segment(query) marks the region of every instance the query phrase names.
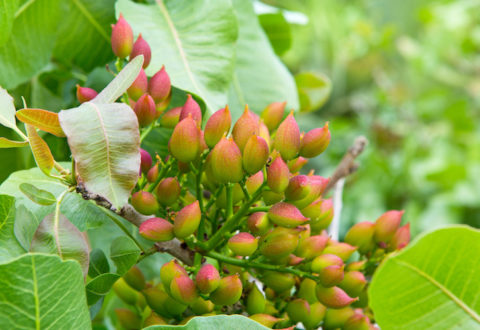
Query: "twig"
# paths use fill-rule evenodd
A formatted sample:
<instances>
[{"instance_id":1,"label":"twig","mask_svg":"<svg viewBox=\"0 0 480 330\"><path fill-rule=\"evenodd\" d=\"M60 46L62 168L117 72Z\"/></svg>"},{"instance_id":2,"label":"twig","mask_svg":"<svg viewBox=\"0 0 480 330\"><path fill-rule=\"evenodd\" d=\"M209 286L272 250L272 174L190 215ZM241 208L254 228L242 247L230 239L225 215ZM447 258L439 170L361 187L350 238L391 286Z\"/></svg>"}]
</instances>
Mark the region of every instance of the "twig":
<instances>
[{"instance_id":1,"label":"twig","mask_svg":"<svg viewBox=\"0 0 480 330\"><path fill-rule=\"evenodd\" d=\"M332 175L328 184L324 192L325 195L330 189L334 187L337 182L341 179L346 177L354 172L358 169L358 165L355 160L363 151L368 142L368 140L363 136L358 136L355 140L352 146L348 150L342 159Z\"/></svg>"}]
</instances>

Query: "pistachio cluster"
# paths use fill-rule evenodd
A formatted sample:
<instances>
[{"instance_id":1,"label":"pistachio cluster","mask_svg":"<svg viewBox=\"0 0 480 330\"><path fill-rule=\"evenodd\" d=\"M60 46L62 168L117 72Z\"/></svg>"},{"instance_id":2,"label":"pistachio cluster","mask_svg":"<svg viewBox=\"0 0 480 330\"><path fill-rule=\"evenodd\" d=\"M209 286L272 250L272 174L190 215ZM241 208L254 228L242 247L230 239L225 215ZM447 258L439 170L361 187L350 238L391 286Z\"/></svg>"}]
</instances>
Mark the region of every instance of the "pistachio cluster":
<instances>
[{"instance_id":1,"label":"pistachio cluster","mask_svg":"<svg viewBox=\"0 0 480 330\"><path fill-rule=\"evenodd\" d=\"M128 102L136 113L142 132L149 128L160 126L172 130L168 145L168 155L162 159L141 149L140 177L130 202L138 212L150 217L139 226L139 234L148 240L159 243L180 240L183 247L195 253L194 264L174 259L160 267L159 278L148 282L136 266L114 284L115 293L126 303L137 308L116 310L119 321L125 328L138 328L143 325L184 323L193 316L232 313L244 314L268 327L285 328L301 322L307 330L321 326L325 329L367 329L372 327L373 316L368 307L367 289L369 278L386 254L404 247L410 240L408 224L400 228L403 211L388 211L375 221L358 223L349 230L343 242L332 239L326 231L334 216L332 200L324 196L329 180L311 171L306 174L300 173L309 160L327 150L331 137L328 124L305 133L301 132L292 112L285 115L285 102L273 102L258 115L247 107L234 124L228 106L213 113L205 123L200 105L190 94L182 107L168 109L171 97L171 79L163 68L148 79L143 69L128 91ZM112 32L112 48L119 61L142 54L145 58L144 69L151 62L150 48L141 35L133 43L133 32L121 15ZM96 96L96 91L78 86L77 95L81 103Z\"/></svg>"}]
</instances>

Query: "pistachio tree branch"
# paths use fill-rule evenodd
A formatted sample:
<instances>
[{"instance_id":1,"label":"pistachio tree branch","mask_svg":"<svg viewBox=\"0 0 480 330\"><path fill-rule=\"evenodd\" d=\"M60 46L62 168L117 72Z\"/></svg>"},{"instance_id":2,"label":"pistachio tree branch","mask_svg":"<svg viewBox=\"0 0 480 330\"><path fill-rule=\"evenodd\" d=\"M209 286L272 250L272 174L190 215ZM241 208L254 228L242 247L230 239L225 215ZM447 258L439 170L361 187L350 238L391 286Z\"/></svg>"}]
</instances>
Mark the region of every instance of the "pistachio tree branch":
<instances>
[{"instance_id":1,"label":"pistachio tree branch","mask_svg":"<svg viewBox=\"0 0 480 330\"><path fill-rule=\"evenodd\" d=\"M334 187L339 180L346 177L354 172L358 169L358 164L354 162L356 158L362 153L368 142L365 136L360 136L355 139L353 144L347 151L333 173L327 186L324 192L325 195L330 189Z\"/></svg>"}]
</instances>

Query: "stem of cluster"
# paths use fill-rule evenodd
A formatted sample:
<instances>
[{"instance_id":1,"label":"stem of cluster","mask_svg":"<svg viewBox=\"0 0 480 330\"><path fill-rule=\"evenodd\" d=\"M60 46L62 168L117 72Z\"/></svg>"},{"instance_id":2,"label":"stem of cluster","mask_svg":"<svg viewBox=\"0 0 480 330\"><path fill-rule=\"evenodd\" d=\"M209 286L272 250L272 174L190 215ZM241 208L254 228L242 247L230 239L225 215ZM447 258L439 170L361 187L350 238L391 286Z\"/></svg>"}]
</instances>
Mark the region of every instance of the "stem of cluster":
<instances>
[{"instance_id":1,"label":"stem of cluster","mask_svg":"<svg viewBox=\"0 0 480 330\"><path fill-rule=\"evenodd\" d=\"M254 207L249 209L249 213L262 212L267 212L271 209L270 208L269 206L264 206L262 207Z\"/></svg>"},{"instance_id":2,"label":"stem of cluster","mask_svg":"<svg viewBox=\"0 0 480 330\"><path fill-rule=\"evenodd\" d=\"M197 234L197 239L201 240L205 232L205 211L203 201L203 195L201 182L204 164L204 158L205 160L204 154L202 154L200 164L198 170L196 174L196 196L199 203L199 205L201 213L201 218Z\"/></svg>"},{"instance_id":3,"label":"stem of cluster","mask_svg":"<svg viewBox=\"0 0 480 330\"><path fill-rule=\"evenodd\" d=\"M233 212L233 186L231 183L227 183L226 186L226 202L227 206L226 207L226 211L225 218L228 219L232 216Z\"/></svg>"},{"instance_id":4,"label":"stem of cluster","mask_svg":"<svg viewBox=\"0 0 480 330\"><path fill-rule=\"evenodd\" d=\"M143 141L153 129L154 128L155 128L157 124L155 120L154 122L147 127L143 130L142 130L140 138L140 142L144 142Z\"/></svg>"}]
</instances>

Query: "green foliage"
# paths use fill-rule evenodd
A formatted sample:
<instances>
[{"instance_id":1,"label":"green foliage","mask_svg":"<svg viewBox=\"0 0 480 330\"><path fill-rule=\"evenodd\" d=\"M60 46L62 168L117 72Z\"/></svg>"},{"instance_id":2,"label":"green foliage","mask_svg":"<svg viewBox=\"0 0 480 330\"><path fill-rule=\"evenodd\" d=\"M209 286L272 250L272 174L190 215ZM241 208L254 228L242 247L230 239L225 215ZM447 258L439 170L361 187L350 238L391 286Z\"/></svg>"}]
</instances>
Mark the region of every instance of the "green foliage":
<instances>
[{"instance_id":1,"label":"green foliage","mask_svg":"<svg viewBox=\"0 0 480 330\"><path fill-rule=\"evenodd\" d=\"M141 252L139 248L129 237L122 236L115 239L111 244L110 257L116 266L116 272L120 275L122 275L130 269L134 265L135 265Z\"/></svg>"},{"instance_id":2,"label":"green foliage","mask_svg":"<svg viewBox=\"0 0 480 330\"><path fill-rule=\"evenodd\" d=\"M163 325L153 326L146 328L151 330L156 329L169 329L190 330L213 329L223 329L228 330L251 329L256 330L265 329L269 329L261 325L256 322L249 319L243 316L237 315L228 316L224 315L217 315L219 316L201 317L195 317L188 322L184 325L174 326L167 325Z\"/></svg>"},{"instance_id":3,"label":"green foliage","mask_svg":"<svg viewBox=\"0 0 480 330\"><path fill-rule=\"evenodd\" d=\"M4 262L25 252L25 251L19 243L15 237L14 232L14 226L16 210L15 207L15 198L5 195L0 195L0 240L2 243L0 246L0 262Z\"/></svg>"},{"instance_id":4,"label":"green foliage","mask_svg":"<svg viewBox=\"0 0 480 330\"><path fill-rule=\"evenodd\" d=\"M41 254L27 254L4 264L0 264L0 272L2 276L0 282L0 301L4 302L9 301L0 310L0 327L7 329L21 328L38 329L67 325L72 328L79 329L85 329L90 327L90 319L85 298L83 280L81 269L78 263L74 261L62 261L59 257Z\"/></svg>"},{"instance_id":5,"label":"green foliage","mask_svg":"<svg viewBox=\"0 0 480 330\"><path fill-rule=\"evenodd\" d=\"M373 278L369 293L371 304L376 320L381 328L415 329L436 328L448 329L454 327L473 329L480 327L480 305L477 300L480 295L480 283L477 278L480 270L480 257L478 253L480 249L480 231L463 226L456 226L437 230L418 238L418 240L401 252L388 258L379 268Z\"/></svg>"}]
</instances>

